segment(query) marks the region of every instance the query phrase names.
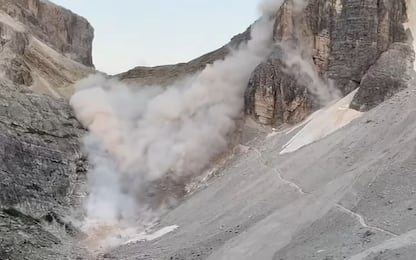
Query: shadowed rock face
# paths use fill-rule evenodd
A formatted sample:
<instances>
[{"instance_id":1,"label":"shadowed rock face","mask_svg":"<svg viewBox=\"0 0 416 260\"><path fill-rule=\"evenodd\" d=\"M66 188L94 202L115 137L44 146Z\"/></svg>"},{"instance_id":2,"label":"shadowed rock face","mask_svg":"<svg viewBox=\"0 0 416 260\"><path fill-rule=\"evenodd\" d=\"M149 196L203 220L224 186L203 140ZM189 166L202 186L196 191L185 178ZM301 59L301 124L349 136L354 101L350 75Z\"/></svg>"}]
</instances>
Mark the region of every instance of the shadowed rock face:
<instances>
[{"instance_id":1,"label":"shadowed rock face","mask_svg":"<svg viewBox=\"0 0 416 260\"><path fill-rule=\"evenodd\" d=\"M331 51L329 61L329 77L335 81L345 93L352 90L350 82L360 82L362 78L371 65L373 65L381 54L389 49L390 45L395 42L407 42L407 36L403 25L407 20L406 4L404 0L391 0L375 1L371 0L361 1L351 0L349 1L342 1L342 10L336 17L334 30L331 33Z\"/></svg>"},{"instance_id":2,"label":"shadowed rock face","mask_svg":"<svg viewBox=\"0 0 416 260\"><path fill-rule=\"evenodd\" d=\"M368 111L392 96L399 91L405 89L412 77L414 57L414 52L409 44L405 43L394 43L387 51L382 54L375 64L371 67L363 78L360 84L360 88L355 97L351 105L351 108L362 111Z\"/></svg>"},{"instance_id":3,"label":"shadowed rock face","mask_svg":"<svg viewBox=\"0 0 416 260\"><path fill-rule=\"evenodd\" d=\"M93 72L92 53L93 28L85 19L71 12L48 1L34 0L0 0L0 66L2 73L2 77L9 79L19 85L27 86L39 92L46 93L58 97L69 97L72 93L71 84Z\"/></svg>"},{"instance_id":4,"label":"shadowed rock face","mask_svg":"<svg viewBox=\"0 0 416 260\"><path fill-rule=\"evenodd\" d=\"M79 207L86 182L86 164L85 159L82 155L79 140L85 132L74 116L68 104L64 101L33 93L4 80L0 80L0 235L0 251L1 259L61 259L72 255L76 244L75 240L80 233L70 224L63 220L72 207Z\"/></svg>"},{"instance_id":5,"label":"shadowed rock face","mask_svg":"<svg viewBox=\"0 0 416 260\"><path fill-rule=\"evenodd\" d=\"M293 124L302 121L308 113L318 107L313 101L305 86L299 83L294 75L286 73L287 67L281 59L281 51L275 51L271 57L265 62L258 66L254 72L249 82L247 90L245 94L245 112L249 115L254 115L259 123L266 125L273 125L277 122L285 122Z\"/></svg>"}]
</instances>

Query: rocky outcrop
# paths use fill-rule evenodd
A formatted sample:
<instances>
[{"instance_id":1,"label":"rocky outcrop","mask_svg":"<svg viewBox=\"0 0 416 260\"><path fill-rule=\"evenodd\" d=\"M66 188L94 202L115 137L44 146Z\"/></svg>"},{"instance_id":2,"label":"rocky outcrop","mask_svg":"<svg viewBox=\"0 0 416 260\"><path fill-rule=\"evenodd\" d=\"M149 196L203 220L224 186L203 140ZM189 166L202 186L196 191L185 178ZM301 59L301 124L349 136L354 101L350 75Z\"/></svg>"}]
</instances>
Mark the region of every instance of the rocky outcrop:
<instances>
[{"instance_id":1,"label":"rocky outcrop","mask_svg":"<svg viewBox=\"0 0 416 260\"><path fill-rule=\"evenodd\" d=\"M76 81L94 71L92 61L92 50L93 30L90 24L83 18L71 12L48 1L38 0L0 0L0 65L2 76L18 84L33 88L34 90L60 97L69 97L72 93L71 85Z\"/></svg>"},{"instance_id":2,"label":"rocky outcrop","mask_svg":"<svg viewBox=\"0 0 416 260\"><path fill-rule=\"evenodd\" d=\"M264 125L272 125L276 122L296 123L304 119L307 114L317 106L309 96L308 92L305 86L299 83L294 75L286 73L288 68L282 60L283 55L281 50L275 52L267 61L258 66L254 72L252 77L249 82L245 97L245 113L251 115L255 115L258 122Z\"/></svg>"},{"instance_id":3,"label":"rocky outcrop","mask_svg":"<svg viewBox=\"0 0 416 260\"><path fill-rule=\"evenodd\" d=\"M358 87L364 76L372 65L376 63L381 54L388 50L394 42L408 42L408 36L405 31L403 24L407 20L405 0L363 1L347 1L333 0L329 1L315 0L310 0L306 7L295 6L295 1L287 0L278 12L275 24L274 37L275 41L286 47L285 53L288 49L296 47L294 55L302 56L305 62L314 64L314 68L324 82L332 82L345 95ZM272 55L267 61L259 66L253 74L246 95L246 112L263 124L272 125L300 122L318 106L310 105L319 100L316 95L319 91L312 91L308 82L301 83L294 75L309 74L307 70L303 71L299 67L295 71L286 68L289 61L281 55ZM401 88L393 87L388 90L378 92L380 98L373 100L373 105L378 104L386 98ZM404 57L410 53L399 47L398 52L405 51L398 55ZM355 101L358 106L362 99L358 98ZM362 95L367 86L356 95Z\"/></svg>"},{"instance_id":4,"label":"rocky outcrop","mask_svg":"<svg viewBox=\"0 0 416 260\"><path fill-rule=\"evenodd\" d=\"M82 253L73 251L80 234L72 225L64 220L71 208L80 205L86 181L86 166L85 159L81 152L79 139L84 134L84 130L74 116L68 104L63 100L59 100L43 95L39 95L4 80L0 80L0 235L0 251L1 259L61 259Z\"/></svg>"},{"instance_id":5,"label":"rocky outcrop","mask_svg":"<svg viewBox=\"0 0 416 260\"><path fill-rule=\"evenodd\" d=\"M77 15L66 9L56 5L46 0L0 0L0 9L5 13L15 20L26 26L30 33L42 42L46 43L56 51L63 54L71 59L89 67L93 67L92 52L92 43L94 36L94 30L87 20Z\"/></svg>"},{"instance_id":6,"label":"rocky outcrop","mask_svg":"<svg viewBox=\"0 0 416 260\"><path fill-rule=\"evenodd\" d=\"M377 61L368 71L362 80L359 87L360 87L351 104L351 108L361 111L368 111L392 96L399 91L404 89L408 86L409 82L412 78L413 68L413 63L415 59L414 52L410 44L404 43L395 43L391 45L390 49L383 53Z\"/></svg>"},{"instance_id":7,"label":"rocky outcrop","mask_svg":"<svg viewBox=\"0 0 416 260\"><path fill-rule=\"evenodd\" d=\"M375 1L367 0L365 1L343 1L342 9L337 18L335 25L334 30L331 34L331 53L329 62L330 64L328 76L336 81L337 85L342 89L344 93L349 92L359 83L366 72L376 61L383 52L387 51L391 44L395 42L407 42L407 35L403 25L407 20L406 4L404 0L391 0Z\"/></svg>"}]
</instances>

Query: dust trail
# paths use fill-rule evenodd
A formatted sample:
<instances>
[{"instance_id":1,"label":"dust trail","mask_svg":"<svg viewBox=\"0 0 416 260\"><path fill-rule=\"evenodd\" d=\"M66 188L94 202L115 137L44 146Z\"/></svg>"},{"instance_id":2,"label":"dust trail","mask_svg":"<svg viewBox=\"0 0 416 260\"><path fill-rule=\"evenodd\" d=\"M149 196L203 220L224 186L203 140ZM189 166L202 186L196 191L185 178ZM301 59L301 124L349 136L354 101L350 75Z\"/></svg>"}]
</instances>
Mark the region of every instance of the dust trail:
<instances>
[{"instance_id":1,"label":"dust trail","mask_svg":"<svg viewBox=\"0 0 416 260\"><path fill-rule=\"evenodd\" d=\"M265 16L273 16L277 12L284 1L285 0L262 0L259 4L258 8L261 13Z\"/></svg>"},{"instance_id":2,"label":"dust trail","mask_svg":"<svg viewBox=\"0 0 416 260\"><path fill-rule=\"evenodd\" d=\"M299 84L306 87L310 93L314 95L321 106L327 105L333 101L342 97L342 95L338 88L336 88L332 81L322 79L317 70L315 65L310 57L308 48L302 45L294 46L287 42L283 42L279 44L282 49L284 54L283 61L287 67L285 71L290 74L294 75L298 83Z\"/></svg>"},{"instance_id":3,"label":"dust trail","mask_svg":"<svg viewBox=\"0 0 416 260\"><path fill-rule=\"evenodd\" d=\"M286 9L290 9L291 17L293 25L291 26L293 31L289 37L283 37L282 41L276 44L282 51L282 60L286 66L285 71L289 74L294 75L300 85L307 87L308 91L316 98L320 105L324 106L337 99L341 98L342 94L330 80L323 80L323 77L319 75L317 68L312 59L312 50L310 44L310 40L305 35L305 29L307 26L305 22L305 10L310 0L290 0L286 2L285 1Z\"/></svg>"}]
</instances>

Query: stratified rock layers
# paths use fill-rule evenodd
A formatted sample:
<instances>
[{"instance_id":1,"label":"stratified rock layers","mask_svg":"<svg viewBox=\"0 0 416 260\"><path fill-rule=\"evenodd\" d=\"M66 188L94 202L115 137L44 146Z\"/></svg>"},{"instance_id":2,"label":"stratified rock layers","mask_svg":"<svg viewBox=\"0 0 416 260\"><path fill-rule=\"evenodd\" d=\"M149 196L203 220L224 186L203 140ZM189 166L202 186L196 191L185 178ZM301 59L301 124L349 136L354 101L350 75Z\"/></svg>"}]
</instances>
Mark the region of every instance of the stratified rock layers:
<instances>
[{"instance_id":1,"label":"stratified rock layers","mask_svg":"<svg viewBox=\"0 0 416 260\"><path fill-rule=\"evenodd\" d=\"M0 0L0 66L1 76L10 80L19 85L30 87L34 90L52 95L56 97L69 97L72 93L72 86L74 82L86 76L94 71L92 60L92 44L94 33L93 29L87 20L71 12L48 1L34 0Z\"/></svg>"}]
</instances>

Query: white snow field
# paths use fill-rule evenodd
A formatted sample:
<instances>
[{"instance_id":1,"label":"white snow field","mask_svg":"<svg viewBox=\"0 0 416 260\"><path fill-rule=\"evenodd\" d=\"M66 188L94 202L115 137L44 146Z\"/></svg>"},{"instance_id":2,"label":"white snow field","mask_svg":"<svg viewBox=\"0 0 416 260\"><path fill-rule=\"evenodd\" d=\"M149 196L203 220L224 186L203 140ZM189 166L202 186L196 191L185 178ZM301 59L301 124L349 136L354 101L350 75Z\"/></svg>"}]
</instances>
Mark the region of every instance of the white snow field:
<instances>
[{"instance_id":1,"label":"white snow field","mask_svg":"<svg viewBox=\"0 0 416 260\"><path fill-rule=\"evenodd\" d=\"M292 138L283 147L281 154L293 152L304 146L326 137L332 133L348 124L353 120L361 116L361 112L348 108L355 95L358 90L357 89L345 97L323 109L319 110L311 115L306 121L306 125Z\"/></svg>"}]
</instances>

